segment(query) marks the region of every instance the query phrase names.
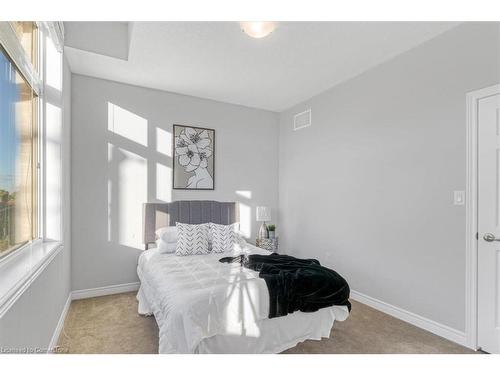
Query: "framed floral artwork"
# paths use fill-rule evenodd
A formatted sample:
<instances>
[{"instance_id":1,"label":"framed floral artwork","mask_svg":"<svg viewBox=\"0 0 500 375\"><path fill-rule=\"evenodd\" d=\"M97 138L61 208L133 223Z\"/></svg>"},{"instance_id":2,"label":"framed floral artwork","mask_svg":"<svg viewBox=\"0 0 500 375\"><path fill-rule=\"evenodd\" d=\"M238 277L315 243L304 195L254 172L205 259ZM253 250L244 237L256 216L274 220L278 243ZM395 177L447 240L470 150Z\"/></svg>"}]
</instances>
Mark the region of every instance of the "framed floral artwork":
<instances>
[{"instance_id":1,"label":"framed floral artwork","mask_svg":"<svg viewBox=\"0 0 500 375\"><path fill-rule=\"evenodd\" d=\"M215 129L210 129L191 126L177 125L173 125L173 147L174 153L173 164L173 189L196 190L213 190L215 177Z\"/></svg>"}]
</instances>

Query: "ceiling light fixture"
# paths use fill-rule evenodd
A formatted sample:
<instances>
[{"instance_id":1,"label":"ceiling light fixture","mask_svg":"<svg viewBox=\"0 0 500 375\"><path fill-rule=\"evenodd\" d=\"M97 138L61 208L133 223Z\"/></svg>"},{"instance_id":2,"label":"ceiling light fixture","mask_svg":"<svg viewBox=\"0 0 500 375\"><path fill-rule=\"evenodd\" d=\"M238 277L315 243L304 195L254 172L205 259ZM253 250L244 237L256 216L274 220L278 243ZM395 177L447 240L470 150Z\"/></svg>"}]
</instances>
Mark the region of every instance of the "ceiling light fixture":
<instances>
[{"instance_id":1,"label":"ceiling light fixture","mask_svg":"<svg viewBox=\"0 0 500 375\"><path fill-rule=\"evenodd\" d=\"M274 31L277 26L277 22L261 21L254 21L252 22L240 22L241 29L248 35L254 38L261 38L265 37Z\"/></svg>"}]
</instances>

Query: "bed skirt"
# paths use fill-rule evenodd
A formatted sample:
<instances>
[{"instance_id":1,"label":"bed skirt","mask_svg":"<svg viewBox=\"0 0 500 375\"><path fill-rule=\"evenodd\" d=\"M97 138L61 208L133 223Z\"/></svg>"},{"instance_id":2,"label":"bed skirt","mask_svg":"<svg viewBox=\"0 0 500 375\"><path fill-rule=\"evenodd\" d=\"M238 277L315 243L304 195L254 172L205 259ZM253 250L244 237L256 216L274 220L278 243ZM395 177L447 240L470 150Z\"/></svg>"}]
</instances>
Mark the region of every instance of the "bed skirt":
<instances>
[{"instance_id":1,"label":"bed skirt","mask_svg":"<svg viewBox=\"0 0 500 375\"><path fill-rule=\"evenodd\" d=\"M261 320L257 324L260 331L258 335L251 336L237 335L217 335L205 338L201 341L196 350L197 354L264 354L279 353L296 345L306 340L319 340L329 337L335 320L344 320L350 315L346 306L334 306L325 308L313 313L296 312L283 317ZM142 283L137 295L138 305L138 314L146 316L154 315L155 308L148 298L149 293L147 283ZM159 354L168 353L162 346L162 333L160 329ZM160 326L158 317L154 316Z\"/></svg>"}]
</instances>

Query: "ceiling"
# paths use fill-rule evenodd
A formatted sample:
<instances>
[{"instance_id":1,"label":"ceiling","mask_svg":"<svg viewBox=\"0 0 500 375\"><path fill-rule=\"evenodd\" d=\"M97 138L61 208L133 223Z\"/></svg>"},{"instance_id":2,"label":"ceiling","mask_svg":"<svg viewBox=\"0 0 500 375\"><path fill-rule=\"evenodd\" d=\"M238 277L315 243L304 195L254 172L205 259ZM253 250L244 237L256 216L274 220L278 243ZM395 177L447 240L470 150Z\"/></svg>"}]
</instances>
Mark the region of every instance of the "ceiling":
<instances>
[{"instance_id":1,"label":"ceiling","mask_svg":"<svg viewBox=\"0 0 500 375\"><path fill-rule=\"evenodd\" d=\"M276 30L266 38L254 39L241 32L238 22L131 22L124 28L122 23L101 23L104 28L100 29L92 25L94 36L84 22L65 23L67 41L73 41L70 47L67 43L65 49L72 72L130 84L279 112L313 96L339 83L355 76L458 25L451 22L279 22ZM121 45L120 50L115 53L105 53L111 46Z\"/></svg>"}]
</instances>

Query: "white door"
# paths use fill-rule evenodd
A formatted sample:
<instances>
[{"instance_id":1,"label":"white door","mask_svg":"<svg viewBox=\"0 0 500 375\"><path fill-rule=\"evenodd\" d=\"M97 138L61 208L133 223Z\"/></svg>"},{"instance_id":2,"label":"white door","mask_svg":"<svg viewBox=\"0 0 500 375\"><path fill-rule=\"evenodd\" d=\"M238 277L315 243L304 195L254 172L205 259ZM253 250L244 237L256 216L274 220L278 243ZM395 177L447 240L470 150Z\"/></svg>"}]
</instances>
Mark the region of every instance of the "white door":
<instances>
[{"instance_id":1,"label":"white door","mask_svg":"<svg viewBox=\"0 0 500 375\"><path fill-rule=\"evenodd\" d=\"M483 350L490 353L500 353L500 93L479 100L478 107L478 147L479 151L478 170L478 228L479 234L478 241L478 346Z\"/></svg>"}]
</instances>

